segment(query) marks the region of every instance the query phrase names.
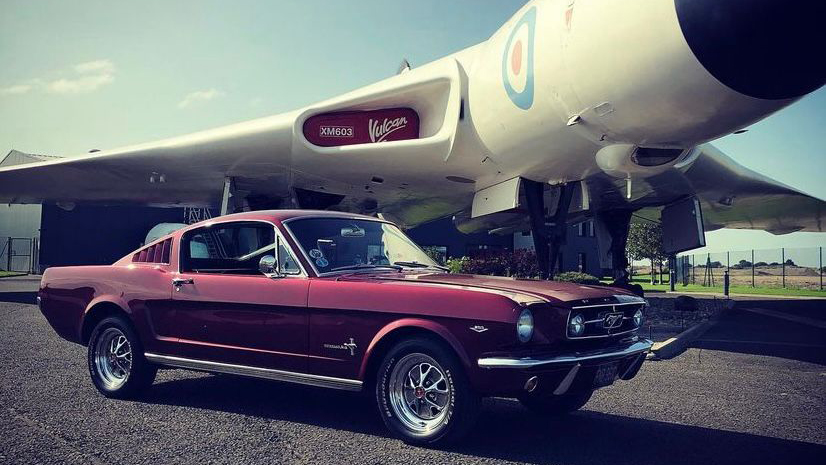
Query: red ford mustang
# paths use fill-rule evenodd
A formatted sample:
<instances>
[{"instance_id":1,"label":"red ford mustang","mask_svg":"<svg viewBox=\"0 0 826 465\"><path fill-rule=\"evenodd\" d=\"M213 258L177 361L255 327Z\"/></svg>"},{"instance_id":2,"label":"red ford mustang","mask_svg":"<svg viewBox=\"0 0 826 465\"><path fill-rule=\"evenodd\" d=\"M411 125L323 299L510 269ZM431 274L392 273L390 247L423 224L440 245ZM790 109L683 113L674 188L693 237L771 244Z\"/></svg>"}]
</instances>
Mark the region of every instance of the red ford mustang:
<instances>
[{"instance_id":1,"label":"red ford mustang","mask_svg":"<svg viewBox=\"0 0 826 465\"><path fill-rule=\"evenodd\" d=\"M544 281L447 274L393 224L371 217L341 213L279 210L235 214L192 225L154 242L110 265L51 268L44 274L38 299L41 310L60 337L88 346L88 366L94 386L106 396L120 398L137 395L152 384L157 369L171 367L248 376L339 389L374 392L381 416L392 433L411 443L428 443L459 438L473 424L483 396L516 397L529 409L545 414L565 413L583 407L595 389L636 376L652 343L637 336L646 301L617 289Z\"/></svg>"}]
</instances>

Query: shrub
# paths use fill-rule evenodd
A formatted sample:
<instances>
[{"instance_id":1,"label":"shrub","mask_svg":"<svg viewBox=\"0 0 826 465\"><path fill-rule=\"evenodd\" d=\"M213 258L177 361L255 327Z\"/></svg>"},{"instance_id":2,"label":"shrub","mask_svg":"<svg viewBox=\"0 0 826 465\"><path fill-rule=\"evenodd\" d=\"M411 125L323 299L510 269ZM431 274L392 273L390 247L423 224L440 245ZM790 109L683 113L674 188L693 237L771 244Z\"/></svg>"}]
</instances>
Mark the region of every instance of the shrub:
<instances>
[{"instance_id":1,"label":"shrub","mask_svg":"<svg viewBox=\"0 0 826 465\"><path fill-rule=\"evenodd\" d=\"M564 282L568 282L582 284L586 284L595 285L600 284L599 279L593 276L586 273L578 272L564 272L554 276L554 280Z\"/></svg>"},{"instance_id":2,"label":"shrub","mask_svg":"<svg viewBox=\"0 0 826 465\"><path fill-rule=\"evenodd\" d=\"M536 277L540 274L534 251L522 249L514 251L506 251L487 254L486 256L473 258L465 257L448 260L446 264L452 273L459 273L504 276L527 278Z\"/></svg>"},{"instance_id":3,"label":"shrub","mask_svg":"<svg viewBox=\"0 0 826 465\"><path fill-rule=\"evenodd\" d=\"M466 262L469 260L467 257L463 257L457 258L448 259L445 264L449 269L449 273L465 273Z\"/></svg>"},{"instance_id":4,"label":"shrub","mask_svg":"<svg viewBox=\"0 0 826 465\"><path fill-rule=\"evenodd\" d=\"M447 260L446 264L452 273L475 274L484 275L505 276L523 278L536 278L540 275L538 265L534 251L526 249L520 249L513 251L505 251L487 254L483 257L464 257ZM589 274L577 272L564 272L555 276L553 280L585 284L599 284L599 279Z\"/></svg>"}]
</instances>

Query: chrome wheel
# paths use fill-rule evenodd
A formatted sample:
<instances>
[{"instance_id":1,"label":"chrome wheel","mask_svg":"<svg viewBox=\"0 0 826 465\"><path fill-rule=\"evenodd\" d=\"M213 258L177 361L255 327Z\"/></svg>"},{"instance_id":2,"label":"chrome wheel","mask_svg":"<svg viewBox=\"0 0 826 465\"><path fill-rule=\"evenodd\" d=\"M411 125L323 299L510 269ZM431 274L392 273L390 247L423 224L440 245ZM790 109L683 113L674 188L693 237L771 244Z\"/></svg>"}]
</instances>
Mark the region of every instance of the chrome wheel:
<instances>
[{"instance_id":1,"label":"chrome wheel","mask_svg":"<svg viewBox=\"0 0 826 465\"><path fill-rule=\"evenodd\" d=\"M109 327L103 331L97 339L95 346L94 358L95 366L101 382L106 389L111 391L119 389L128 379L132 368L132 352L130 343L126 336L119 328Z\"/></svg>"},{"instance_id":2,"label":"chrome wheel","mask_svg":"<svg viewBox=\"0 0 826 465\"><path fill-rule=\"evenodd\" d=\"M433 358L421 353L413 353L405 356L398 361L393 368L389 381L389 400L396 417L402 421L406 427L418 433L425 433L439 427L447 418L452 401L453 391L451 384L445 375L444 370Z\"/></svg>"}]
</instances>

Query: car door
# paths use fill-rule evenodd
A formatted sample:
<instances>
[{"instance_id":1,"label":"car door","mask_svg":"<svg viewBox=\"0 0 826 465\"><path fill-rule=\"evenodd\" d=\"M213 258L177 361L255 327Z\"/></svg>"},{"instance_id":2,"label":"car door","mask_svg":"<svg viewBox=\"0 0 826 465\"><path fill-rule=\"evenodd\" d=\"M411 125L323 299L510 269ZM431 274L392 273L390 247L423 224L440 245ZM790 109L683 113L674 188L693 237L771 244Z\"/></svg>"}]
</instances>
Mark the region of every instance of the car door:
<instances>
[{"instance_id":1,"label":"car door","mask_svg":"<svg viewBox=\"0 0 826 465\"><path fill-rule=\"evenodd\" d=\"M272 223L260 221L238 221L213 224L188 231L181 237L180 270L171 284L177 347L176 356L198 360L300 372L306 372L308 321L307 306L308 279L295 257ZM275 255L276 246L279 250L281 277L266 276L258 270L258 262L263 255Z\"/></svg>"}]
</instances>

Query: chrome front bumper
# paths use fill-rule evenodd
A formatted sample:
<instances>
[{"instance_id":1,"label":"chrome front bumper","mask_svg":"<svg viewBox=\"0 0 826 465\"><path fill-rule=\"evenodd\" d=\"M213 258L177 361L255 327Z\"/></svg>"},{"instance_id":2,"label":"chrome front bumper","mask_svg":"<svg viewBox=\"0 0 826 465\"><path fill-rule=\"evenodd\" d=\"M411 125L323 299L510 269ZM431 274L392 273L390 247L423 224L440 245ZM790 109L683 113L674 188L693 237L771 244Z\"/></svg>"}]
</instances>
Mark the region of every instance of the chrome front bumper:
<instances>
[{"instance_id":1,"label":"chrome front bumper","mask_svg":"<svg viewBox=\"0 0 826 465\"><path fill-rule=\"evenodd\" d=\"M550 367L563 364L577 364L582 362L602 359L621 358L648 352L652 346L652 341L645 339L640 339L624 347L614 347L607 349L552 356L524 357L519 358L513 357L491 357L478 359L478 367L483 368L508 368L525 369L537 367Z\"/></svg>"}]
</instances>

